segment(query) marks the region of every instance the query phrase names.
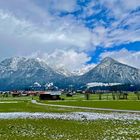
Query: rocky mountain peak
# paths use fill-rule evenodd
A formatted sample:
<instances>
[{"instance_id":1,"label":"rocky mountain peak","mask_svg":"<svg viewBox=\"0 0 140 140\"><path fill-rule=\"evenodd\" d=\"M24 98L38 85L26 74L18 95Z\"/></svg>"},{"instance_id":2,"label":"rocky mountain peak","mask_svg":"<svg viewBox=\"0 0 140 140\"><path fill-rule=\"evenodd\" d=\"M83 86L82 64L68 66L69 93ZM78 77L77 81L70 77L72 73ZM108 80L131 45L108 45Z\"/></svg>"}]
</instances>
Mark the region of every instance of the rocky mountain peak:
<instances>
[{"instance_id":1,"label":"rocky mountain peak","mask_svg":"<svg viewBox=\"0 0 140 140\"><path fill-rule=\"evenodd\" d=\"M112 63L116 63L114 62L120 63L118 62L112 58L110 57L105 57L101 62L101 64L106 63L111 64Z\"/></svg>"},{"instance_id":2,"label":"rocky mountain peak","mask_svg":"<svg viewBox=\"0 0 140 140\"><path fill-rule=\"evenodd\" d=\"M78 86L84 85L88 83L96 82L107 83L123 83L128 84L126 83L135 84L140 84L140 70L121 63L109 57L104 58L97 66L92 68L84 74L82 75L75 76L67 73L66 69L61 69L61 71L59 71L47 65L47 63L43 61L36 58L17 58L15 57L13 58L6 59L1 62L0 63L0 90L23 89L29 87L34 83L37 82L41 84L54 82L53 83L57 86L63 88L67 87L70 85L77 85L78 83Z\"/></svg>"}]
</instances>

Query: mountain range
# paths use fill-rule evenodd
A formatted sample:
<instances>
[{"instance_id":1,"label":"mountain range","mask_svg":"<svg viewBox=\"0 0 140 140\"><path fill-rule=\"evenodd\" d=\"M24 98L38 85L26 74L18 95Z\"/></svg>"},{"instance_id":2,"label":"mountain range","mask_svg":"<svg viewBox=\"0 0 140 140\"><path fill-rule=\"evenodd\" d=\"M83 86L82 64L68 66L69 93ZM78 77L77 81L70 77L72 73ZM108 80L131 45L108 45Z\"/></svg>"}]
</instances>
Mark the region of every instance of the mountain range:
<instances>
[{"instance_id":1,"label":"mountain range","mask_svg":"<svg viewBox=\"0 0 140 140\"><path fill-rule=\"evenodd\" d=\"M49 66L44 62L38 59L34 58L13 57L15 58L9 58L4 60L0 62L0 90L14 90L25 89L31 87L34 83L38 82L40 85L44 85L47 83L53 82L54 84L60 88L66 88L70 86L68 85L72 85L78 87L79 87L88 83L97 82L108 83L112 83L133 84L140 84L140 70L136 68L123 64L109 57L104 58L101 62L100 64L93 68L91 68L83 74L81 75L77 75L71 74L67 75L64 69L60 70L53 69L53 68Z\"/></svg>"},{"instance_id":2,"label":"mountain range","mask_svg":"<svg viewBox=\"0 0 140 140\"><path fill-rule=\"evenodd\" d=\"M100 64L99 64L91 70L80 77L80 81L87 82L85 83L95 82L110 83L114 83L131 84L139 84L140 82L140 70L136 68L123 64L109 57L107 57L103 59Z\"/></svg>"}]
</instances>

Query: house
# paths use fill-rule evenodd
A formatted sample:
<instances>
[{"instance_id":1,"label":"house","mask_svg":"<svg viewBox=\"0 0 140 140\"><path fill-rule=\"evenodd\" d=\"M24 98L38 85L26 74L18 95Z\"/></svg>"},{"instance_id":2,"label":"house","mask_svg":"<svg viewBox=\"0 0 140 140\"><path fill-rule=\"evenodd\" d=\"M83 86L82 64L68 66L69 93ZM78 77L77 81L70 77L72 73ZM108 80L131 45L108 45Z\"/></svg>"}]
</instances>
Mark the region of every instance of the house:
<instances>
[{"instance_id":1,"label":"house","mask_svg":"<svg viewBox=\"0 0 140 140\"><path fill-rule=\"evenodd\" d=\"M40 95L38 94L42 91L29 91L27 92L28 96L35 96Z\"/></svg>"},{"instance_id":2,"label":"house","mask_svg":"<svg viewBox=\"0 0 140 140\"><path fill-rule=\"evenodd\" d=\"M60 99L61 92L59 91L47 91L45 92L40 92L39 97L40 100L60 100L61 98Z\"/></svg>"},{"instance_id":3,"label":"house","mask_svg":"<svg viewBox=\"0 0 140 140\"><path fill-rule=\"evenodd\" d=\"M15 91L11 93L13 97L17 97L21 96L21 93L17 91Z\"/></svg>"}]
</instances>

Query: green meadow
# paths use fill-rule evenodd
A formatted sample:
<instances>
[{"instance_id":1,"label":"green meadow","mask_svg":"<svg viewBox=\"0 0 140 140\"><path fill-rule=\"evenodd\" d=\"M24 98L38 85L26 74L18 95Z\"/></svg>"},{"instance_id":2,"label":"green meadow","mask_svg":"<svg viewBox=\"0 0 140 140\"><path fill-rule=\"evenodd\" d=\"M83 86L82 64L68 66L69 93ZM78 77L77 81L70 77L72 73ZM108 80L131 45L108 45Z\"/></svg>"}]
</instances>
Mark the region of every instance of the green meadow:
<instances>
[{"instance_id":1,"label":"green meadow","mask_svg":"<svg viewBox=\"0 0 140 140\"><path fill-rule=\"evenodd\" d=\"M91 94L88 101L87 99L86 101L85 95L81 94L74 95L73 97L67 97L63 95L62 94L62 98L64 98L64 100L60 101L43 101L44 103L49 104L63 105L72 106L86 107L97 108L115 109L126 110L140 110L140 100L137 100L137 96L133 93L129 93L128 95L128 99L126 100L118 100L116 96L116 99L114 100L113 101L112 94L107 93L102 95L102 99L100 101L99 99L99 95L97 94Z\"/></svg>"},{"instance_id":2,"label":"green meadow","mask_svg":"<svg viewBox=\"0 0 140 140\"><path fill-rule=\"evenodd\" d=\"M37 140L118 140L132 140L139 140L140 136L139 129L140 131L140 122L134 121L126 121L110 120L106 120L86 121L71 121L63 120L43 119L17 119L13 120L0 120L0 139L3 140L28 140L32 139Z\"/></svg>"},{"instance_id":3,"label":"green meadow","mask_svg":"<svg viewBox=\"0 0 140 140\"><path fill-rule=\"evenodd\" d=\"M50 101L45 101L46 104L53 104L60 105L75 106L83 107L98 108L114 109L127 110L140 110L140 101L56 101L48 102Z\"/></svg>"},{"instance_id":4,"label":"green meadow","mask_svg":"<svg viewBox=\"0 0 140 140\"><path fill-rule=\"evenodd\" d=\"M100 119L92 121L85 120L81 121L72 120L50 119L31 119L0 119L0 140L58 140L139 140L140 136L140 121L134 120L116 120ZM102 100L98 100L98 95L90 95L90 99L86 100L85 96L83 94L79 94L72 97L66 97L65 95L61 95L64 100L56 101L39 101L39 97L33 97L33 99L45 104L63 105L72 106L90 107L97 108L105 108L131 110L140 110L140 103L135 96L136 95L131 94L128 96L128 100L112 100L112 95L103 95ZM8 97L0 97L0 113L13 112L37 112L58 113L81 112L88 112L91 110L82 109L78 109L58 107L53 107L45 105L39 105L31 103L32 97L16 97L14 98L10 96ZM96 112L108 113L108 112L97 111ZM94 112L96 111L92 111L90 112Z\"/></svg>"},{"instance_id":5,"label":"green meadow","mask_svg":"<svg viewBox=\"0 0 140 140\"><path fill-rule=\"evenodd\" d=\"M14 99L12 102L10 99L10 103L7 103L7 99L6 101L2 101L6 103L0 103L0 112L6 112L4 113L9 112L43 112L58 113L72 112L79 111L83 111L79 109L63 108L59 108L55 107L45 106L37 105L30 102L32 101L20 101L22 100L18 101L16 99L17 103L14 103Z\"/></svg>"}]
</instances>

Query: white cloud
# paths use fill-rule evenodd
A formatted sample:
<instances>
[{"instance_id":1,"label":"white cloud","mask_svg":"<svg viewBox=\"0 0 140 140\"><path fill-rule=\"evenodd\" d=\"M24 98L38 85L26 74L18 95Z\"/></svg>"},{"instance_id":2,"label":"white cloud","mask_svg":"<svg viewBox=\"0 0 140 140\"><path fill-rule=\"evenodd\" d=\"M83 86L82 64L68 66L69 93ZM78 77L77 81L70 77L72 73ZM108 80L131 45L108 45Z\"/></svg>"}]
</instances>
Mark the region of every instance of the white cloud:
<instances>
[{"instance_id":1,"label":"white cloud","mask_svg":"<svg viewBox=\"0 0 140 140\"><path fill-rule=\"evenodd\" d=\"M86 67L86 63L92 59L85 53L81 52L77 52L73 50L66 51L62 50L58 50L58 49L56 50L52 53L49 54L49 53L40 54L40 53L33 54L32 57L37 57L42 60L50 66L57 69L63 69L67 70L71 72L76 71L80 69L82 69Z\"/></svg>"},{"instance_id":2,"label":"white cloud","mask_svg":"<svg viewBox=\"0 0 140 140\"><path fill-rule=\"evenodd\" d=\"M64 50L69 49L78 50L80 51L89 49L91 45L91 33L89 29L85 27L81 24L79 24L69 17L63 18L59 18L54 21L54 23L50 23L46 25L39 27L32 23L25 20L18 19L18 18L11 14L0 11L0 50L5 50L5 52L9 50L9 48L13 48L14 53L10 55L29 55L32 51L32 53L37 51L38 50L43 52L52 52L56 49L60 49Z\"/></svg>"},{"instance_id":3,"label":"white cloud","mask_svg":"<svg viewBox=\"0 0 140 140\"><path fill-rule=\"evenodd\" d=\"M140 8L140 1L138 0L132 0L134 1L130 0L100 0L100 3L109 10L110 10L109 13L110 16L111 14L114 18L115 15L115 18L123 18L125 16L130 14L132 12L130 11L136 10L139 6Z\"/></svg>"},{"instance_id":4,"label":"white cloud","mask_svg":"<svg viewBox=\"0 0 140 140\"><path fill-rule=\"evenodd\" d=\"M96 18L90 21L87 21L92 25L93 23L92 37L92 41L95 46L109 47L113 47L121 44L125 44L133 42L140 41L140 23L139 25L140 17L140 11L136 9L140 8L140 1L138 0L131 1L129 0L100 0L91 4L90 2L85 9L88 9L88 11L92 11L91 14L83 14L88 17L90 15L95 15L98 11L100 12L104 10L106 11L103 16L105 16L101 19L100 20L100 16L98 20ZM97 6L100 5L100 6L97 10ZM104 21L105 18L108 21Z\"/></svg>"},{"instance_id":5,"label":"white cloud","mask_svg":"<svg viewBox=\"0 0 140 140\"><path fill-rule=\"evenodd\" d=\"M44 21L44 19L51 20L52 18L52 17L48 10L44 11L44 9L43 9L36 4L35 5L35 0L31 1L33 0L11 0L13 1L9 0L0 0L0 9L4 11L10 13L8 12L12 13L12 14L20 19L22 19L32 21L35 23L40 23Z\"/></svg>"},{"instance_id":6,"label":"white cloud","mask_svg":"<svg viewBox=\"0 0 140 140\"><path fill-rule=\"evenodd\" d=\"M76 0L53 0L53 1L52 5L54 10L62 11L67 12L73 12L78 8Z\"/></svg>"},{"instance_id":7,"label":"white cloud","mask_svg":"<svg viewBox=\"0 0 140 140\"><path fill-rule=\"evenodd\" d=\"M100 55L101 60L102 59L106 57L111 57L115 59L116 60L117 60L122 63L135 67L140 69L140 62L139 64L140 58L140 51L135 52L137 51L128 51L128 50L124 48L125 49L122 49L118 51L105 52Z\"/></svg>"},{"instance_id":8,"label":"white cloud","mask_svg":"<svg viewBox=\"0 0 140 140\"><path fill-rule=\"evenodd\" d=\"M73 12L79 9L79 5L78 5L76 0L44 0L40 1L34 0L11 0L0 0L0 57L9 57L17 55L21 55L28 56L39 51L42 55L44 54L48 54L48 59L55 55L59 54L58 58L59 62L62 61L62 65L68 69L80 69L85 67L86 62L91 58L84 52L91 50L95 50L97 46L101 46L105 48L109 47L113 47L117 45L140 41L140 30L139 26L140 16L140 11L131 12L140 7L140 0L106 0L92 1L87 5L83 9L83 13L78 17L73 16L71 12ZM106 21L91 18L91 21L87 21L93 25L93 29L90 29L84 25L86 21L84 21L86 18L101 12L101 11L105 10L105 18L108 20L113 17L116 20ZM58 16L62 12L70 12L71 14L64 16ZM55 57L51 63L55 63L56 59ZM70 56L71 54L76 61L74 61ZM130 52L131 54L135 54L137 52ZM73 66L69 66L70 62ZM61 61L63 57L65 60Z\"/></svg>"},{"instance_id":9,"label":"white cloud","mask_svg":"<svg viewBox=\"0 0 140 140\"><path fill-rule=\"evenodd\" d=\"M2 10L0 10L0 46L1 58L5 57L18 56L30 56L30 55L35 53L40 52L39 58L40 56L40 59L43 55L43 59L50 63L47 64L51 66L53 66L51 65L58 67L56 68L60 68L62 67L70 71L78 70L86 66L86 62L90 60L90 58L86 53L85 55L84 51L90 49L91 43L91 34L90 30L80 23L76 21L70 16L60 18L60 17L55 16L55 15L50 18L50 16L44 14L44 17L48 16L47 20L44 18L45 22L44 24L39 25L35 23L34 25L35 16L33 19L28 20L24 17L26 14L20 17L14 13L18 12L16 10L13 12ZM38 13L39 16L43 11L41 10L37 7L38 10L34 10ZM29 13L33 16L34 15L34 11L30 10L33 12ZM25 4L26 1L20 1ZM15 5L12 6L15 8ZM70 9L66 9L69 10L70 13ZM21 11L19 12L22 12L22 8Z\"/></svg>"},{"instance_id":10,"label":"white cloud","mask_svg":"<svg viewBox=\"0 0 140 140\"><path fill-rule=\"evenodd\" d=\"M122 44L127 44L133 42L140 41L140 30L139 25L140 17L140 13L138 12L139 13L134 13L129 16L119 20L112 22L110 26L106 27L103 25L98 25L93 29L92 33L93 39L93 43L96 47L98 45L100 46L107 47L111 47L116 46Z\"/></svg>"},{"instance_id":11,"label":"white cloud","mask_svg":"<svg viewBox=\"0 0 140 140\"><path fill-rule=\"evenodd\" d=\"M116 0L110 1L106 0L95 2L90 2L84 9L85 17L92 15L101 11L102 6L98 9L94 8L99 4L109 9L108 14L116 12L118 8L121 13L126 13L117 20L112 22L111 24L105 27L102 21L93 20L94 27L92 31L84 26L84 22L82 23L72 16L68 15L63 17L56 16L51 10L56 11L67 11L69 12L77 10L78 4L77 6L76 0L66 1L68 0L60 0L58 1L54 0L42 1L41 6L36 4L37 1L27 0L20 0L22 1L14 0L11 4L10 0L4 1L6 0L0 0L0 8L6 11L10 11L11 15L2 21L0 22L5 22L5 25L1 26L1 28L5 28L8 35L11 30L11 33L13 28L9 28L14 25L15 20L19 22L24 22L28 24L33 24L27 28L22 25L17 27L17 29L13 30L13 35L15 31L15 37L16 33L21 34L25 34L25 36L28 36L28 41L25 40L24 42L29 42L30 39L35 42L34 46L36 46L35 44L48 48L49 45L51 49L66 46L65 50L71 48L79 49L83 50L92 49L92 50L96 48L96 46L109 47L116 45L128 43L138 41L140 40L140 35L139 24L140 16L139 12L129 13L133 10L140 6L140 2L137 0L132 1L134 2L120 0ZM127 29L123 28L128 25ZM28 44L25 43L25 46L28 46ZM23 43L19 44L21 47ZM26 4L26 7L22 6ZM12 22L10 18L13 18ZM121 10L125 10L124 12ZM19 42L21 41L16 41Z\"/></svg>"}]
</instances>

